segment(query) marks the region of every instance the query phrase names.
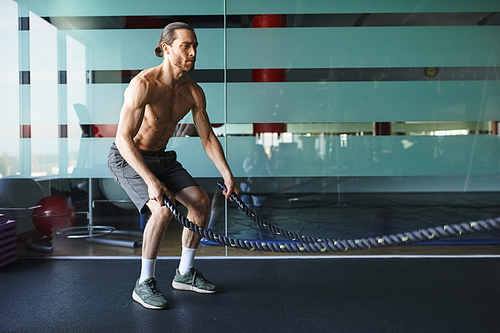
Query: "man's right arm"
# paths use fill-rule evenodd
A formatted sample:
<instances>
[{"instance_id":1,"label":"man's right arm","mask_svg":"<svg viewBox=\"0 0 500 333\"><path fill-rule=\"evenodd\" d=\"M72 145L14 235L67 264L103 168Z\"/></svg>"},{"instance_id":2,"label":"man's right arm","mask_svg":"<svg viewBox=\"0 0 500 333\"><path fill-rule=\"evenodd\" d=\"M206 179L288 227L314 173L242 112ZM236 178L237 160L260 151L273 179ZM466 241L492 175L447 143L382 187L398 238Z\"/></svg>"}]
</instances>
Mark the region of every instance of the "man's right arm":
<instances>
[{"instance_id":1,"label":"man's right arm","mask_svg":"<svg viewBox=\"0 0 500 333\"><path fill-rule=\"evenodd\" d=\"M143 120L146 106L148 103L148 90L147 83L142 80L132 80L124 95L124 103L120 115L120 120L118 126L115 143L120 153L127 162L147 184L150 199L154 200L162 204L164 194L171 196L167 189L147 167L138 148L133 140L139 130Z\"/></svg>"}]
</instances>

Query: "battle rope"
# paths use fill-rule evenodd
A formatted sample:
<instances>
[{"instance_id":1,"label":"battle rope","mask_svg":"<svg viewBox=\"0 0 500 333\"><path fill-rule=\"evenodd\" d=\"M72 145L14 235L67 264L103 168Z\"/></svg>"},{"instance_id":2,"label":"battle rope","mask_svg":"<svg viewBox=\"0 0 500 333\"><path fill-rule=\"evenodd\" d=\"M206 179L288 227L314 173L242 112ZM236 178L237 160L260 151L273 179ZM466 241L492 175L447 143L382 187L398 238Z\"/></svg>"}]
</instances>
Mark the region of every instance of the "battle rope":
<instances>
[{"instance_id":1,"label":"battle rope","mask_svg":"<svg viewBox=\"0 0 500 333\"><path fill-rule=\"evenodd\" d=\"M214 233L197 225L190 221L165 197L164 203L183 226L209 240L228 246L242 249L277 252L314 252L358 250L365 250L374 247L381 247L422 242L458 236L468 233L491 231L493 229L500 229L500 218L448 225L377 237L354 239L335 240L327 238L318 238L296 234L277 227L257 216L236 194L232 193L231 197L242 211L251 219L259 225L274 234L291 240L286 242L236 239ZM221 183L216 183L221 189L226 190L225 186Z\"/></svg>"}]
</instances>

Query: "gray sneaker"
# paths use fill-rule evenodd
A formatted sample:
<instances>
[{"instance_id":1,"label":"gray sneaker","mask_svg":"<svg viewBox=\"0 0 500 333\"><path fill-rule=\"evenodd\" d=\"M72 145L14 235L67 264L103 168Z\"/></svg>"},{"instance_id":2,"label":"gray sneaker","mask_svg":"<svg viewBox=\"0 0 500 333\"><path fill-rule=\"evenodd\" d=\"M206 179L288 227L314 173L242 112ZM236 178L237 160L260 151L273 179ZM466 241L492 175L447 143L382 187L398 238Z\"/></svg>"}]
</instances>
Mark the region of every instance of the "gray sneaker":
<instances>
[{"instance_id":1,"label":"gray sneaker","mask_svg":"<svg viewBox=\"0 0 500 333\"><path fill-rule=\"evenodd\" d=\"M168 308L169 304L166 299L158 288L156 278L149 278L139 284L139 279L136 281L136 285L132 295L133 299L139 303L143 306L150 309L164 309Z\"/></svg>"},{"instance_id":2,"label":"gray sneaker","mask_svg":"<svg viewBox=\"0 0 500 333\"><path fill-rule=\"evenodd\" d=\"M181 275L178 269L176 269L176 274L172 283L172 288L179 290L187 290L194 291L200 293L215 293L219 290L213 283L205 279L201 273L192 267L185 275Z\"/></svg>"}]
</instances>

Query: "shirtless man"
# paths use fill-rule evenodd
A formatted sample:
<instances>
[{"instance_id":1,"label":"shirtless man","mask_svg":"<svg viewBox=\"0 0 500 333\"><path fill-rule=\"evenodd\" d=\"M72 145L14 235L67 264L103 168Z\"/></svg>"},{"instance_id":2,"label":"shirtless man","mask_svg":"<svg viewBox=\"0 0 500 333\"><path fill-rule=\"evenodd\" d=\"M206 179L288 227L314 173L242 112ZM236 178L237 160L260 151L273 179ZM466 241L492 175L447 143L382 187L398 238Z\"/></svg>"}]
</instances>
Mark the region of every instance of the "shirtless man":
<instances>
[{"instance_id":1,"label":"shirtless man","mask_svg":"<svg viewBox=\"0 0 500 333\"><path fill-rule=\"evenodd\" d=\"M184 23L171 23L165 27L155 52L156 56L164 58L161 65L143 71L134 78L126 90L115 142L111 148L108 159L108 165L111 173L128 194L141 213L151 211L151 216L146 225L143 238L141 275L137 281L132 295L134 300L147 308L160 309L168 307L168 302L158 288L155 276L156 257L172 214L163 203L163 197L167 196L172 202L178 201L188 208L188 219L205 228L208 218L210 201L208 196L176 159L176 154L172 151L165 151L167 143L174 133L177 124L190 110L204 149L223 177L227 190L223 193L227 199L237 191L232 173L224 156L223 150L211 127L206 110L206 100L203 90L186 72L194 69L198 44L196 35L192 27ZM202 293L215 293L218 287L205 279L202 274L193 268L193 262L201 237L185 228L182 235L182 251L180 263L172 284L173 288L180 290L191 290Z\"/></svg>"}]
</instances>

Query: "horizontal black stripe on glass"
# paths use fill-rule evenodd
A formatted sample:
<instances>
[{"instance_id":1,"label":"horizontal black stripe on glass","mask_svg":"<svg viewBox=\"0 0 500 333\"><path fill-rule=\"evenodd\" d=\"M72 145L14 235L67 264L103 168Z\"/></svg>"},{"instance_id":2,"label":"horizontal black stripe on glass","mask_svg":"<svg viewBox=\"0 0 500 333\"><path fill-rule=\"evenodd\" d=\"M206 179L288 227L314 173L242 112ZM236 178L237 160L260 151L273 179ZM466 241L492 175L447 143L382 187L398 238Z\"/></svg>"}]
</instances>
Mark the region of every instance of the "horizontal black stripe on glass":
<instances>
[{"instance_id":1,"label":"horizontal black stripe on glass","mask_svg":"<svg viewBox=\"0 0 500 333\"><path fill-rule=\"evenodd\" d=\"M58 76L58 83L61 84L67 84L67 71L59 71Z\"/></svg>"},{"instance_id":2,"label":"horizontal black stripe on glass","mask_svg":"<svg viewBox=\"0 0 500 333\"><path fill-rule=\"evenodd\" d=\"M30 84L30 71L20 71L19 74L19 84Z\"/></svg>"},{"instance_id":3,"label":"horizontal black stripe on glass","mask_svg":"<svg viewBox=\"0 0 500 333\"><path fill-rule=\"evenodd\" d=\"M496 12L467 12L453 13L361 13L339 14L284 14L286 22L286 27L376 27L399 26L465 26L488 25L500 25L500 13ZM227 15L227 28L248 28L252 27L252 19L254 15Z\"/></svg>"},{"instance_id":4,"label":"horizontal black stripe on glass","mask_svg":"<svg viewBox=\"0 0 500 333\"><path fill-rule=\"evenodd\" d=\"M439 80L444 81L467 80L500 80L500 67L400 67L396 68L331 68L273 69L273 71L283 71L285 82L345 82L368 81L420 81ZM142 70L96 70L87 72L91 79L86 83L99 84L127 83ZM205 69L189 72L190 76L199 83L224 83L224 69ZM255 82L254 77L258 77L258 69L231 69L226 71L227 82L234 83ZM30 71L19 71L20 84L30 84ZM67 71L58 71L59 84L67 84Z\"/></svg>"},{"instance_id":5,"label":"horizontal black stripe on glass","mask_svg":"<svg viewBox=\"0 0 500 333\"><path fill-rule=\"evenodd\" d=\"M458 13L358 13L336 14L283 14L286 21L286 27L377 27L400 26L457 26L500 25L500 12L460 12ZM171 22L181 21L189 24L196 28L224 28L224 15L179 15L177 16L90 16L68 17L42 17L48 22L62 30L109 29L161 29ZM228 28L252 28L252 20L255 15L226 15L226 24ZM28 17L20 17L20 30L29 30Z\"/></svg>"},{"instance_id":6,"label":"horizontal black stripe on glass","mask_svg":"<svg viewBox=\"0 0 500 333\"><path fill-rule=\"evenodd\" d=\"M403 67L401 68L334 68L292 69L284 69L285 72L286 82L317 82L372 81L416 81L439 80L445 81L458 80L500 80L500 67ZM253 82L253 74L252 70L229 70L227 76L227 82Z\"/></svg>"},{"instance_id":7,"label":"horizontal black stripe on glass","mask_svg":"<svg viewBox=\"0 0 500 333\"><path fill-rule=\"evenodd\" d=\"M19 17L19 31L24 31L29 30L29 17Z\"/></svg>"},{"instance_id":8,"label":"horizontal black stripe on glass","mask_svg":"<svg viewBox=\"0 0 500 333\"><path fill-rule=\"evenodd\" d=\"M110 71L102 70L95 70L91 71L92 83L96 84L111 83L129 83L131 79L137 75L141 70L108 70ZM192 72L189 72L189 75L198 82L203 83L211 83L224 82L224 70L220 69L196 70Z\"/></svg>"},{"instance_id":9,"label":"horizontal black stripe on glass","mask_svg":"<svg viewBox=\"0 0 500 333\"><path fill-rule=\"evenodd\" d=\"M285 77L285 82L342 82L365 81L416 81L439 80L445 81L456 80L500 80L500 67L408 67L401 68L324 68L302 69L282 69ZM92 80L93 83L127 83L140 72L138 71L93 71ZM189 73L198 83L224 83L224 70L220 69L213 70L196 70ZM253 76L259 70L245 69L232 69L226 71L227 78L227 82L231 83L246 82L254 82Z\"/></svg>"},{"instance_id":10,"label":"horizontal black stripe on glass","mask_svg":"<svg viewBox=\"0 0 500 333\"><path fill-rule=\"evenodd\" d=\"M59 126L59 130L58 137L61 138L67 138L68 136L68 125L64 124L60 124Z\"/></svg>"},{"instance_id":11,"label":"horizontal black stripe on glass","mask_svg":"<svg viewBox=\"0 0 500 333\"><path fill-rule=\"evenodd\" d=\"M90 16L68 17L44 17L42 18L61 30L77 30L100 29L162 29L171 22L184 22L189 24L194 28L224 28L224 15L180 15L178 16Z\"/></svg>"}]
</instances>

